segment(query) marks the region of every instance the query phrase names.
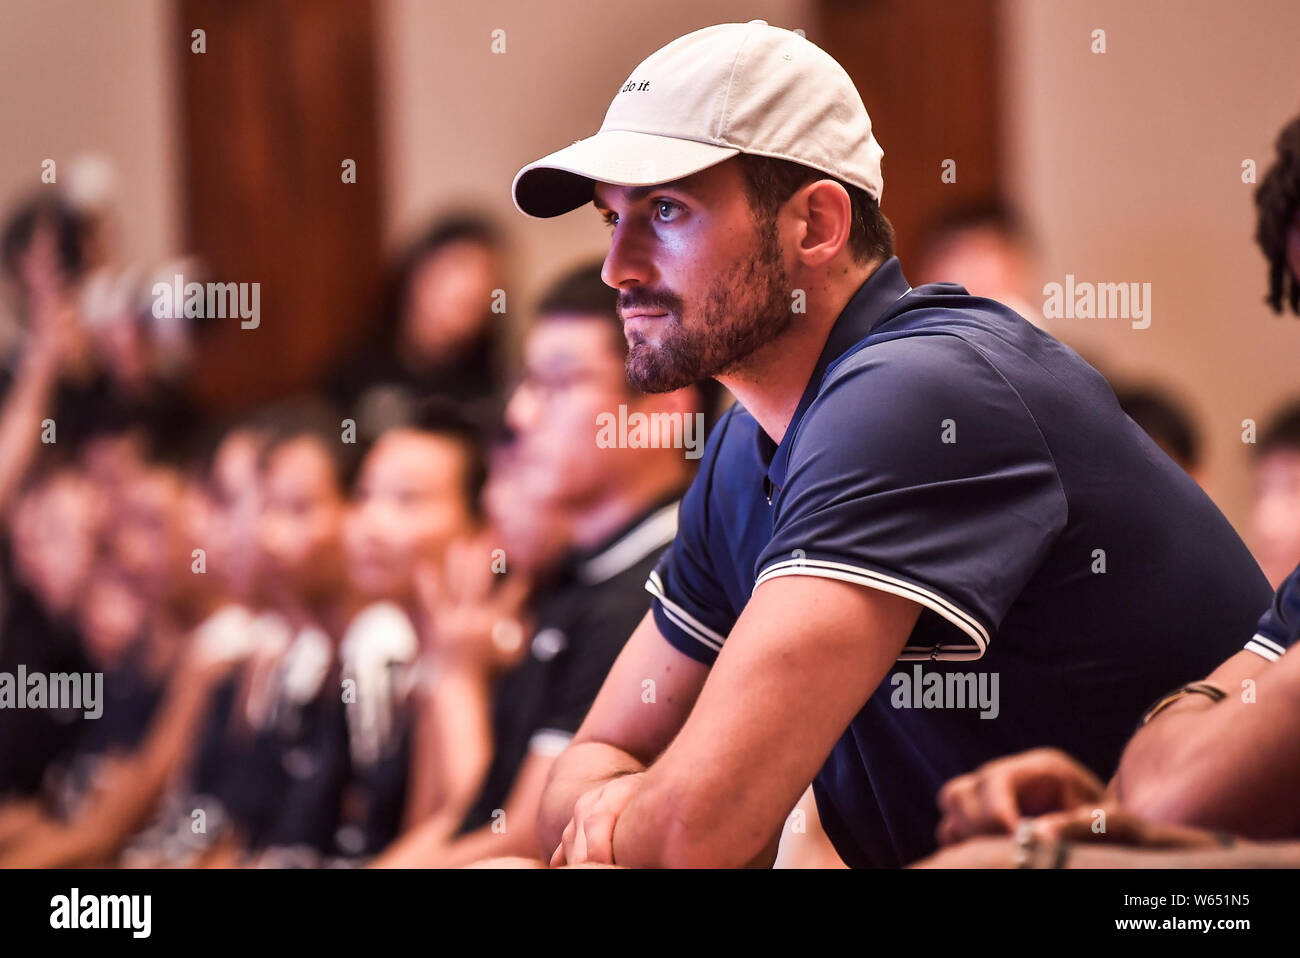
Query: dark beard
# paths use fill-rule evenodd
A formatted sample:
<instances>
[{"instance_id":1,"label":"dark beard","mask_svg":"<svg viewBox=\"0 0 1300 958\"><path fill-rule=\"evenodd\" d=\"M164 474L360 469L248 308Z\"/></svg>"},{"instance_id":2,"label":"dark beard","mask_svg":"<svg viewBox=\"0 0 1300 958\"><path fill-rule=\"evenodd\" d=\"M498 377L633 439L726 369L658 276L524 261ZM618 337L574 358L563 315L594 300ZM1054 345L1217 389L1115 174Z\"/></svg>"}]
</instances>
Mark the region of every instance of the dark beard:
<instances>
[{"instance_id":1,"label":"dark beard","mask_svg":"<svg viewBox=\"0 0 1300 958\"><path fill-rule=\"evenodd\" d=\"M790 326L792 315L789 285L782 261L774 219L759 224L756 248L739 278L719 278L701 299L691 330L683 325L684 302L677 296L660 295L661 305L668 309L658 346L637 338L630 341L626 368L629 381L636 388L647 393L669 392L707 379L742 370L748 356L774 340Z\"/></svg>"}]
</instances>

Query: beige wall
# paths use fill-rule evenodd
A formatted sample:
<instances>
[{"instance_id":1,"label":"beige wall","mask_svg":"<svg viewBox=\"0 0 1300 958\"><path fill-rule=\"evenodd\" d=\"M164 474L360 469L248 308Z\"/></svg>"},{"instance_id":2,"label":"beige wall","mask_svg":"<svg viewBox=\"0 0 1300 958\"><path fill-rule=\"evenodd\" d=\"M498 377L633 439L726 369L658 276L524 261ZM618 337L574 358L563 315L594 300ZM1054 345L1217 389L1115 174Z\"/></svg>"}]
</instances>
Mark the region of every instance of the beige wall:
<instances>
[{"instance_id":1,"label":"beige wall","mask_svg":"<svg viewBox=\"0 0 1300 958\"><path fill-rule=\"evenodd\" d=\"M165 0L42 0L35 2L4 0L0 23L0 206L7 211L14 201L41 187L41 162L53 157L62 184L68 162L79 154L97 152L109 157L116 168L117 192L127 216L121 217L121 246L127 260L153 262L176 252L180 241L175 73L176 53L171 49L173 5Z\"/></svg>"},{"instance_id":2,"label":"beige wall","mask_svg":"<svg viewBox=\"0 0 1300 958\"><path fill-rule=\"evenodd\" d=\"M1300 395L1300 319L1279 319L1262 304L1267 285L1264 261L1253 242L1253 186L1241 183L1242 160L1255 159L1261 175L1271 161L1273 139L1285 121L1300 111L1300 88L1295 84L1300 5L1291 0L1255 0L1233 4L1207 0L1006 0L1004 14L1010 189L1042 239L1043 281L1063 282L1066 273L1092 281L1136 281L1152 283L1152 323L1141 331L1119 320L1065 320L1063 336L1104 363L1116 377L1154 380L1181 394L1194 409L1207 438L1211 491L1242 533L1250 489L1247 450L1240 440L1242 419L1263 420L1285 396ZM1105 29L1107 53L1090 53L1091 33Z\"/></svg>"},{"instance_id":3,"label":"beige wall","mask_svg":"<svg viewBox=\"0 0 1300 958\"><path fill-rule=\"evenodd\" d=\"M558 271L585 257L603 255L609 236L594 213L576 213L549 221L532 220L515 211L509 196L513 176L522 165L597 131L613 94L639 61L676 36L714 23L762 18L778 26L809 29L809 0L682 0L634 5L586 0L517 0L483 3L434 3L427 0L381 0L381 126L388 171L385 181L389 239L396 244L424 225L432 213L456 205L478 203L499 217L518 241L519 287L526 305ZM491 33L498 28L505 30L506 53L491 53ZM512 315L519 319L518 299L510 303Z\"/></svg>"},{"instance_id":4,"label":"beige wall","mask_svg":"<svg viewBox=\"0 0 1300 958\"><path fill-rule=\"evenodd\" d=\"M1241 160L1251 157L1266 168L1277 127L1300 107L1297 91L1284 82L1300 27L1300 6L1283 0L1258 0L1235 6L1202 0L1159 0L1136 4L1119 0L1006 0L1003 19L1009 191L1042 241L1042 283L1073 273L1079 280L1152 283L1152 324L1140 331L1119 320L1067 320L1060 333L1119 380L1152 381L1188 401L1205 432L1210 490L1243 532L1250 475L1240 433L1244 417L1262 421L1292 390L1291 357L1300 357L1300 322L1278 320L1263 306L1264 268L1253 243L1252 187L1241 183ZM761 17L782 26L804 26L816 40L809 0L734 3L715 0L638 6L633 30L626 6L569 0L445 6L417 0L383 0L381 75L389 243L398 244L438 209L478 202L501 217L517 238L524 307L553 272L586 255L600 255L608 238L593 216L577 214L546 222L525 219L510 206L508 185L519 165L596 130L612 93L638 60L671 38L708 23ZM506 30L507 53L490 53L490 33L497 26ZM1090 53L1092 29L1106 29L1107 53Z\"/></svg>"},{"instance_id":5,"label":"beige wall","mask_svg":"<svg viewBox=\"0 0 1300 958\"><path fill-rule=\"evenodd\" d=\"M1267 167L1276 129L1300 108L1293 64L1300 6L1289 0L1256 0L1235 6L1204 0L1005 0L1003 57L1007 96L1009 189L1042 240L1042 279L1151 282L1153 321L1145 331L1116 320L1069 320L1063 334L1119 378L1155 380L1187 398L1206 430L1212 491L1240 529L1249 495L1249 475L1240 435L1242 418L1264 419L1281 400L1300 389L1291 371L1300 353L1300 321L1275 318L1262 304L1265 268L1253 242L1252 186L1240 183L1243 158ZM380 91L388 242L395 246L441 208L481 202L512 230L518 245L522 307L563 265L603 251L607 235L594 216L574 215L547 222L526 219L512 210L507 189L519 165L596 130L612 93L639 59L678 34L709 23L763 17L781 26L811 28L812 0L706 0L627 6L571 0L455 4L417 0L380 0ZM99 149L115 160L124 205L123 248L130 259L155 260L179 249L174 52L168 47L173 6L164 0L46 0L40 3L6 3L0 42L0 202L37 186L41 159ZM1093 28L1105 28L1108 52L1088 51ZM490 53L490 33L506 29L506 54Z\"/></svg>"}]
</instances>

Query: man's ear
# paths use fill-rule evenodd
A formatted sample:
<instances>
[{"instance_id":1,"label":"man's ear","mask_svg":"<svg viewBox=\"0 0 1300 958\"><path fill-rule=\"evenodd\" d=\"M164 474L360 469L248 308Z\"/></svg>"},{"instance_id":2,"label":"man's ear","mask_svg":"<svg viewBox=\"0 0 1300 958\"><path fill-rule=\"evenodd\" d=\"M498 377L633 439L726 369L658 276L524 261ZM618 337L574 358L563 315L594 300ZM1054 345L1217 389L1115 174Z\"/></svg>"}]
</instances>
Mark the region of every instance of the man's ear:
<instances>
[{"instance_id":1,"label":"man's ear","mask_svg":"<svg viewBox=\"0 0 1300 958\"><path fill-rule=\"evenodd\" d=\"M811 268L821 267L832 261L847 246L852 222L852 205L848 193L841 184L829 179L819 179L800 188L790 199L791 208L801 227L795 254L802 264Z\"/></svg>"}]
</instances>

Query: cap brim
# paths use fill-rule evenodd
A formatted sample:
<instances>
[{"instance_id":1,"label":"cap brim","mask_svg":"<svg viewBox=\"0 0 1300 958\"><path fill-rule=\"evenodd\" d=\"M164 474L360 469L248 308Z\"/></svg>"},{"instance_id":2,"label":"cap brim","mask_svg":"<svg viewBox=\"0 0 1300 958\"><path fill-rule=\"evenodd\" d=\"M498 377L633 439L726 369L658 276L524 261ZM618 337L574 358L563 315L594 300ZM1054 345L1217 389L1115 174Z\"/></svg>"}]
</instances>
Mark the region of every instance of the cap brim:
<instances>
[{"instance_id":1,"label":"cap brim","mask_svg":"<svg viewBox=\"0 0 1300 958\"><path fill-rule=\"evenodd\" d=\"M512 188L514 203L521 212L537 218L553 217L581 207L592 200L594 184L600 182L623 186L643 186L670 182L695 173L737 155L741 150L698 141L631 131L609 130L600 132L523 167L516 175Z\"/></svg>"}]
</instances>

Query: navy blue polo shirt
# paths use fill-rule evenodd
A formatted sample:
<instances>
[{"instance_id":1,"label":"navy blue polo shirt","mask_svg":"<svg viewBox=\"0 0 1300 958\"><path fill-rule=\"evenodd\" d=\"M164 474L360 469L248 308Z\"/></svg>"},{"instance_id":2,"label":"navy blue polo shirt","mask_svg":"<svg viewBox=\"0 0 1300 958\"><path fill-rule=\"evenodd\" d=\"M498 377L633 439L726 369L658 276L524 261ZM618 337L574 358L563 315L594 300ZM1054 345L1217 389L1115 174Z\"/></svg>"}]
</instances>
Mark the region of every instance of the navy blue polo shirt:
<instances>
[{"instance_id":1,"label":"navy blue polo shirt","mask_svg":"<svg viewBox=\"0 0 1300 958\"><path fill-rule=\"evenodd\" d=\"M863 689L863 706L826 759L813 785L822 822L841 857L851 866L900 866L935 849L936 792L949 779L998 756L1038 746L1061 747L1106 780L1146 706L1173 686L1202 678L1243 646L1272 590L1242 541L1203 491L1123 413L1106 381L1073 351L1003 306L946 283L910 289L895 258L865 281L838 318L782 443L774 445L743 406L734 405L714 429L681 509L677 536L648 579L656 622L670 644L695 659L711 665L755 587L777 576L810 574L905 596L923 609L897 665L876 690Z\"/></svg>"},{"instance_id":2,"label":"navy blue polo shirt","mask_svg":"<svg viewBox=\"0 0 1300 958\"><path fill-rule=\"evenodd\" d=\"M1296 568L1282 583L1256 626L1255 633L1245 645L1245 649L1254 652L1270 661L1275 661L1295 643L1300 632L1300 567Z\"/></svg>"}]
</instances>

